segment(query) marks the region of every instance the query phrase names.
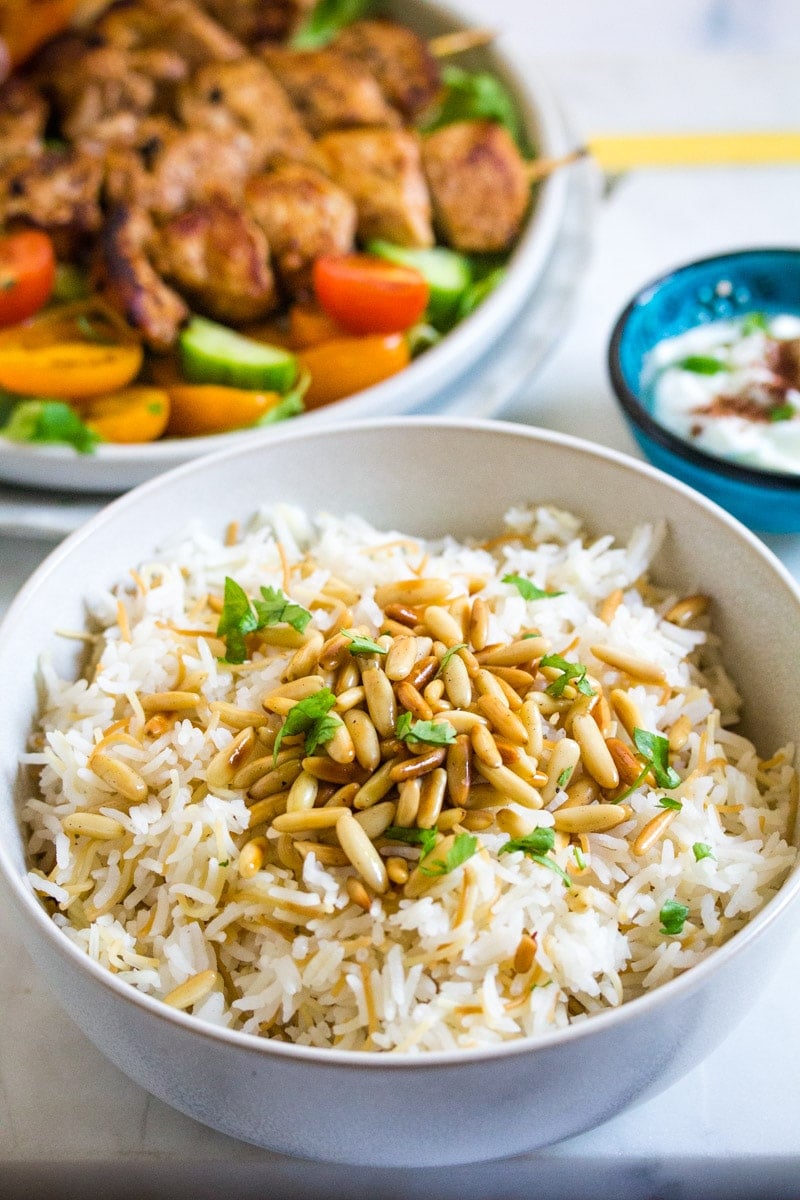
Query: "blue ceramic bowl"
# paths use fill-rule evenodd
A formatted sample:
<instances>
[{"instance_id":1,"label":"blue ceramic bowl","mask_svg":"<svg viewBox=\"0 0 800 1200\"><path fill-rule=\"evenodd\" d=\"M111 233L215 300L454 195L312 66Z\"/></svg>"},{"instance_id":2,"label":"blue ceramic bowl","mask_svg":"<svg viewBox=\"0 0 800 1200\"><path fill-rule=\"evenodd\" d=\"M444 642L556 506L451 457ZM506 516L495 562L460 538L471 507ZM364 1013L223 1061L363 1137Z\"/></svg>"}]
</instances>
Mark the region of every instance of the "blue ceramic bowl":
<instances>
[{"instance_id":1,"label":"blue ceramic bowl","mask_svg":"<svg viewBox=\"0 0 800 1200\"><path fill-rule=\"evenodd\" d=\"M712 320L725 319L757 310L768 314L787 313L800 316L800 249L770 248L733 252L700 260L678 268L641 288L616 321L609 345L608 362L611 382L624 414L641 449L655 465L709 496L754 530L774 532L800 532L800 475L761 470L709 455L663 427L654 419L641 384L644 358L657 343Z\"/></svg>"}]
</instances>

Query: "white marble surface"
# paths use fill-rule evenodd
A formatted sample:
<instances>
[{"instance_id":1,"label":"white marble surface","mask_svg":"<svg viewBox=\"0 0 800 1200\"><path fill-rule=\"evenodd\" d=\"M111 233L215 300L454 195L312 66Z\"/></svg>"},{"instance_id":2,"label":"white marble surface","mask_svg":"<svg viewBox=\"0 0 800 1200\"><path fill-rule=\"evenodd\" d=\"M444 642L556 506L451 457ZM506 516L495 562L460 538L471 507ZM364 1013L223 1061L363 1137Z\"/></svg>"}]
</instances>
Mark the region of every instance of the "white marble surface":
<instances>
[{"instance_id":1,"label":"white marble surface","mask_svg":"<svg viewBox=\"0 0 800 1200\"><path fill-rule=\"evenodd\" d=\"M796 1004L800 988L800 931L775 976L742 1024L706 1061L666 1092L598 1129L548 1151L486 1166L423 1173L355 1171L287 1160L213 1134L147 1096L106 1062L61 1013L42 986L0 909L0 1197L227 1197L451 1198L485 1200L545 1195L549 1199L681 1197L774 1200L800 1196L800 1043ZM463 7L501 31L531 71L543 71L557 90L578 135L629 129L800 127L800 20L796 0L562 0L494 0L489 18L480 0L464 0ZM569 327L554 354L504 416L575 433L635 454L636 448L614 407L605 371L605 346L614 318L632 291L649 277L687 258L745 245L797 243L800 206L800 167L751 170L640 172L619 181L598 205L594 244ZM4 607L49 548L40 539L0 537L0 608ZM768 542L800 579L800 537L772 536ZM575 1090L591 1086L591 1062Z\"/></svg>"}]
</instances>

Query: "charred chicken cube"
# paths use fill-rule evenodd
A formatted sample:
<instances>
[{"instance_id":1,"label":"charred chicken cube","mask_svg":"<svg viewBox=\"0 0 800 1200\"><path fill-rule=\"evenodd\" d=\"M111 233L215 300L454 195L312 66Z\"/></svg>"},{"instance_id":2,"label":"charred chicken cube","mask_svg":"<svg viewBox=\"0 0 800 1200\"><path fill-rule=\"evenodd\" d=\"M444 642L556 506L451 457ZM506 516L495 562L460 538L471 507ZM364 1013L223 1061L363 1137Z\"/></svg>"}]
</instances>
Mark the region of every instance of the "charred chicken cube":
<instances>
[{"instance_id":1,"label":"charred chicken cube","mask_svg":"<svg viewBox=\"0 0 800 1200\"><path fill-rule=\"evenodd\" d=\"M352 197L358 213L358 236L363 242L380 239L411 247L427 247L433 245L430 198L422 169L419 137L410 130L358 129L328 134L317 142L318 150L332 179Z\"/></svg>"},{"instance_id":2,"label":"charred chicken cube","mask_svg":"<svg viewBox=\"0 0 800 1200\"><path fill-rule=\"evenodd\" d=\"M312 294L312 269L314 260L320 256L347 252L353 248L357 221L355 204L345 192L316 168L304 164L286 163L265 174L253 177L246 186L244 200L247 210L264 231L271 247L277 273L284 289L295 298L306 299Z\"/></svg>"},{"instance_id":3,"label":"charred chicken cube","mask_svg":"<svg viewBox=\"0 0 800 1200\"><path fill-rule=\"evenodd\" d=\"M155 350L166 350L175 343L180 329L189 316L188 308L182 298L165 283L155 270L149 256L154 233L150 219L143 209L121 204L112 209L102 227L98 241L93 280L100 294L136 329L140 330L147 344Z\"/></svg>"},{"instance_id":4,"label":"charred chicken cube","mask_svg":"<svg viewBox=\"0 0 800 1200\"><path fill-rule=\"evenodd\" d=\"M444 126L424 138L422 155L433 204L435 222L445 241L455 249L465 252L492 252L508 250L518 234L528 205L530 189L524 162L511 136L503 126L490 121L463 121Z\"/></svg>"},{"instance_id":5,"label":"charred chicken cube","mask_svg":"<svg viewBox=\"0 0 800 1200\"><path fill-rule=\"evenodd\" d=\"M244 47L226 28L200 7L187 0L136 0L136 2L113 6L97 23L97 33L110 44L129 51L152 49L167 49L184 61L188 72L210 62L233 60L244 56Z\"/></svg>"},{"instance_id":6,"label":"charred chicken cube","mask_svg":"<svg viewBox=\"0 0 800 1200\"><path fill-rule=\"evenodd\" d=\"M248 46L263 41L283 42L288 40L314 8L316 0L239 0L234 4L229 0L204 0L204 8L221 24L243 43Z\"/></svg>"},{"instance_id":7,"label":"charred chicken cube","mask_svg":"<svg viewBox=\"0 0 800 1200\"><path fill-rule=\"evenodd\" d=\"M329 49L300 51L277 47L264 49L263 55L267 64L288 94L309 131L316 137L333 130L370 126L394 128L400 125L399 114L388 104L375 78L366 70Z\"/></svg>"},{"instance_id":8,"label":"charred chicken cube","mask_svg":"<svg viewBox=\"0 0 800 1200\"><path fill-rule=\"evenodd\" d=\"M46 100L32 84L20 77L11 77L0 86L0 163L21 156L31 156L43 150L43 138L49 110Z\"/></svg>"},{"instance_id":9,"label":"charred chicken cube","mask_svg":"<svg viewBox=\"0 0 800 1200\"><path fill-rule=\"evenodd\" d=\"M58 253L62 257L80 253L85 239L100 229L102 218L99 200L103 174L103 164L100 158L78 149L61 148L47 150L40 154L10 160L0 173L0 222L10 227L33 226L47 231L53 239Z\"/></svg>"},{"instance_id":10,"label":"charred chicken cube","mask_svg":"<svg viewBox=\"0 0 800 1200\"><path fill-rule=\"evenodd\" d=\"M251 57L237 62L212 64L200 69L182 89L179 99L179 113L187 126L210 131L226 138L237 131L246 133L253 141L252 170L259 170L276 159L312 161L315 153L313 141L283 88L264 63Z\"/></svg>"},{"instance_id":11,"label":"charred chicken cube","mask_svg":"<svg viewBox=\"0 0 800 1200\"><path fill-rule=\"evenodd\" d=\"M414 31L389 20L365 19L354 22L343 30L334 42L334 48L343 57L367 70L373 75L389 103L399 110L406 120L412 122L433 104L441 88L441 74L438 61L431 52L426 41Z\"/></svg>"},{"instance_id":12,"label":"charred chicken cube","mask_svg":"<svg viewBox=\"0 0 800 1200\"><path fill-rule=\"evenodd\" d=\"M225 200L219 199L195 206L175 216L157 229L153 244L153 261L156 269L188 298L194 307L210 316L238 324L263 317L276 307L277 299L267 240L262 229L248 216Z\"/></svg>"}]
</instances>

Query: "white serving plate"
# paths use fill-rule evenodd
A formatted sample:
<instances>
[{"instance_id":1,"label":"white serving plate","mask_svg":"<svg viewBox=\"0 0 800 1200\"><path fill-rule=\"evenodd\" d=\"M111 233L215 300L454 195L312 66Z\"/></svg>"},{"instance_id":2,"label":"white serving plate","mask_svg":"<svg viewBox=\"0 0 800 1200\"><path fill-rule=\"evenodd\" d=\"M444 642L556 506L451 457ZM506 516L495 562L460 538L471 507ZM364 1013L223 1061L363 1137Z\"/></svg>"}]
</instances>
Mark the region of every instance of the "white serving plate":
<instances>
[{"instance_id":1,"label":"white serving plate","mask_svg":"<svg viewBox=\"0 0 800 1200\"><path fill-rule=\"evenodd\" d=\"M433 349L427 352L398 375L330 407L305 413L299 418L305 427L337 424L341 421L421 411L436 403L443 393L451 393L465 383L473 385L491 368L493 348L536 296L564 223L568 191L565 173L557 172L537 187L531 216L512 255L507 276L486 302ZM175 466L231 445L269 440L274 427L195 438L171 439L140 445L100 445L92 455L79 455L71 447L19 444L0 437L0 481L39 489L117 494ZM542 79L531 79L514 65L513 51L505 43L501 50L486 47L459 56L459 64L471 69L488 69L503 79L515 96L529 140L543 157L556 157L569 149L569 138L556 100ZM464 27L467 22L453 10L421 0L388 3L383 10L419 30L426 37Z\"/></svg>"}]
</instances>

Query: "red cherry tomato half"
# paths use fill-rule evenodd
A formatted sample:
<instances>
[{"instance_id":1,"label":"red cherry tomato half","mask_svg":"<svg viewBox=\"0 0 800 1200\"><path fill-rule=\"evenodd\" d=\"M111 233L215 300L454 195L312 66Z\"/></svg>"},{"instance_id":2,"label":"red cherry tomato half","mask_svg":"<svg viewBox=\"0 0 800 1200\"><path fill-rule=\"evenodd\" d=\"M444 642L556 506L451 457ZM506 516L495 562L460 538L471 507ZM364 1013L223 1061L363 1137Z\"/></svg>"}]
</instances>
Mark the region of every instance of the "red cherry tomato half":
<instances>
[{"instance_id":1,"label":"red cherry tomato half","mask_svg":"<svg viewBox=\"0 0 800 1200\"><path fill-rule=\"evenodd\" d=\"M52 293L55 277L55 258L52 241L46 233L36 230L26 230L0 237L0 325L7 326L23 321L38 311L46 302Z\"/></svg>"},{"instance_id":2,"label":"red cherry tomato half","mask_svg":"<svg viewBox=\"0 0 800 1200\"><path fill-rule=\"evenodd\" d=\"M358 334L380 334L404 331L416 323L426 309L429 295L429 285L423 276L415 269L362 254L355 253L339 256L322 256L315 261L313 271L314 287L318 304L345 330Z\"/></svg>"}]
</instances>

